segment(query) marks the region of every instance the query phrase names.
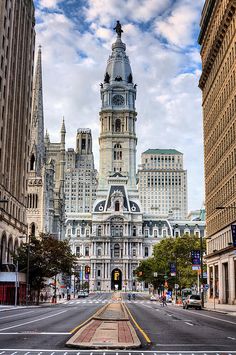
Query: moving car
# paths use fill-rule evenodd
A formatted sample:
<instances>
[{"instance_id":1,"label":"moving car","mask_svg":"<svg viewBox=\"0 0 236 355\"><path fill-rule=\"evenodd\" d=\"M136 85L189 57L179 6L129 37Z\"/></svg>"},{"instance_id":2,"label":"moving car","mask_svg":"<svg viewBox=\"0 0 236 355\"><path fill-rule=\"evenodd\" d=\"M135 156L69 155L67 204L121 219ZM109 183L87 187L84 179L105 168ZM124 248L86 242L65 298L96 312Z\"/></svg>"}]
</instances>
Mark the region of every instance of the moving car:
<instances>
[{"instance_id":1,"label":"moving car","mask_svg":"<svg viewBox=\"0 0 236 355\"><path fill-rule=\"evenodd\" d=\"M190 308L190 307L198 309L201 309L202 307L201 303L201 299L200 295L188 295L183 301L183 308L186 309Z\"/></svg>"},{"instance_id":2,"label":"moving car","mask_svg":"<svg viewBox=\"0 0 236 355\"><path fill-rule=\"evenodd\" d=\"M79 291L78 294L78 298L84 298L89 296L87 295L89 295L87 291L81 290L83 291Z\"/></svg>"}]
</instances>

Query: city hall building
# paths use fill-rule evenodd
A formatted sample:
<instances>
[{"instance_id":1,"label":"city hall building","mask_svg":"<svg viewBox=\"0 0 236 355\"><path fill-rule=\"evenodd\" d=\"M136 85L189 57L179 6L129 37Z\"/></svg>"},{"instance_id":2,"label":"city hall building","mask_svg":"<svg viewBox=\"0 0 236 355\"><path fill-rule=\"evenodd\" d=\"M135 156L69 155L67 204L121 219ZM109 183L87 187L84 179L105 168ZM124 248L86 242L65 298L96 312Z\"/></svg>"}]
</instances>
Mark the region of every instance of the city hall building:
<instances>
[{"instance_id":1,"label":"city hall building","mask_svg":"<svg viewBox=\"0 0 236 355\"><path fill-rule=\"evenodd\" d=\"M69 239L73 252L78 256L78 263L74 278L68 286L73 293L87 281L91 291L109 291L114 289L131 290L140 290L148 286L138 282L135 271L140 261L152 255L153 246L163 238L170 236L177 236L186 233L204 236L205 221L186 221L183 216L186 212L187 201L185 200L184 211L179 218L168 218L153 214L144 213L139 198L139 192L137 186L136 163L136 152L137 138L136 133L137 113L135 108L136 94L136 89L130 64L126 51L126 45L122 42L121 35L122 31L118 22L116 29L117 33L116 41L112 45L112 52L108 59L103 82L101 88L100 135L99 139L100 151L100 161L98 183L95 200L92 212L72 213L69 206L65 205L68 210L66 214L66 235ZM67 201L67 191L65 195ZM183 187L185 183L185 174Z\"/></svg>"}]
</instances>

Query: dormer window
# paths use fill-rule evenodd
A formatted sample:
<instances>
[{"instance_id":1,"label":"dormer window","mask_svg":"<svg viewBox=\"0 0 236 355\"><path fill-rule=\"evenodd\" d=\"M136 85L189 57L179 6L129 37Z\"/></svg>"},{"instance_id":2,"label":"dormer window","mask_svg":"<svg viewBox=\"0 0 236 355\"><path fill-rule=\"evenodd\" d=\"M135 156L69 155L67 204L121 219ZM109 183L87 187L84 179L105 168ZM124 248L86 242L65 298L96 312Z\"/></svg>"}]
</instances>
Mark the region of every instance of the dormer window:
<instances>
[{"instance_id":1,"label":"dormer window","mask_svg":"<svg viewBox=\"0 0 236 355\"><path fill-rule=\"evenodd\" d=\"M115 211L119 211L120 209L120 205L119 201L116 201L115 204Z\"/></svg>"}]
</instances>

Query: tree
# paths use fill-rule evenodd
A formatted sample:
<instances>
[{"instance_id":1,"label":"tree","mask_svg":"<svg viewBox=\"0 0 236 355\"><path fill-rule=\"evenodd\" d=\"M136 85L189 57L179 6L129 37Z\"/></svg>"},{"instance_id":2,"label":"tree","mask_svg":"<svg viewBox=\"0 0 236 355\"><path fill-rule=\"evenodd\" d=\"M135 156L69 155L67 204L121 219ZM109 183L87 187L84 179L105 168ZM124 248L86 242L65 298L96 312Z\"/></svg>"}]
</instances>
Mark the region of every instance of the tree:
<instances>
[{"instance_id":1,"label":"tree","mask_svg":"<svg viewBox=\"0 0 236 355\"><path fill-rule=\"evenodd\" d=\"M161 289L168 278L168 287L173 289L176 282L181 287L179 288L190 287L197 282L197 272L192 270L191 250L200 250L200 239L196 236L191 236L186 234L185 236L174 238L166 238L154 246L153 257L142 261L136 271L138 276L139 281L144 281L153 284L155 288L161 287ZM170 263L175 263L177 276L171 276L170 274ZM203 240L203 253L205 250L205 240ZM156 277L153 276L155 272Z\"/></svg>"},{"instance_id":2,"label":"tree","mask_svg":"<svg viewBox=\"0 0 236 355\"><path fill-rule=\"evenodd\" d=\"M40 292L45 285L45 280L48 278L56 277L57 274L62 273L69 275L71 275L73 269L76 263L76 257L72 253L68 241L60 241L49 235L43 235L38 239L32 235L30 239L30 243L24 243L17 249L17 253L14 255L14 259L19 261L19 270L22 271L27 272L27 261L29 257L29 279L30 289L37 292L37 303L39 303L39 298Z\"/></svg>"}]
</instances>

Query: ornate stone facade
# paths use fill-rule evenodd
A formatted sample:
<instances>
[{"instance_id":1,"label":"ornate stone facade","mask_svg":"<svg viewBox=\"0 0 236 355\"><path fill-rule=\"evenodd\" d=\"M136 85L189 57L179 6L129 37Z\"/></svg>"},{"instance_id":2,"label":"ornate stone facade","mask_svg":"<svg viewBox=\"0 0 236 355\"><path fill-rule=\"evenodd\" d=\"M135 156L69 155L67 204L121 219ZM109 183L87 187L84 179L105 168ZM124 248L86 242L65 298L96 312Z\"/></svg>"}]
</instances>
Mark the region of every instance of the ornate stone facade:
<instances>
[{"instance_id":1,"label":"ornate stone facade","mask_svg":"<svg viewBox=\"0 0 236 355\"><path fill-rule=\"evenodd\" d=\"M235 114L236 110L236 70L235 66L236 60L235 42L236 38L235 28L236 24L236 2L232 0L207 0L203 9L201 23L201 31L199 37L199 42L201 46L202 68L202 74L198 85L202 90L202 95L204 135L206 211L207 236L209 237L207 250L208 278L210 299L216 298L219 303L236 303L236 258L235 253L236 239L233 240L232 225L236 225L236 196L235 192L236 176L235 172L236 152Z\"/></svg>"},{"instance_id":2,"label":"ornate stone facade","mask_svg":"<svg viewBox=\"0 0 236 355\"><path fill-rule=\"evenodd\" d=\"M27 198L26 190L27 182L27 168L31 126L31 103L32 97L34 53L35 41L35 22L33 1L16 0L8 1L0 1L0 56L1 60L0 67L0 201L5 200L8 202L0 202L0 267L4 269L4 264L12 263L11 251L15 250L20 243L19 237L27 232L26 210Z\"/></svg>"}]
</instances>

